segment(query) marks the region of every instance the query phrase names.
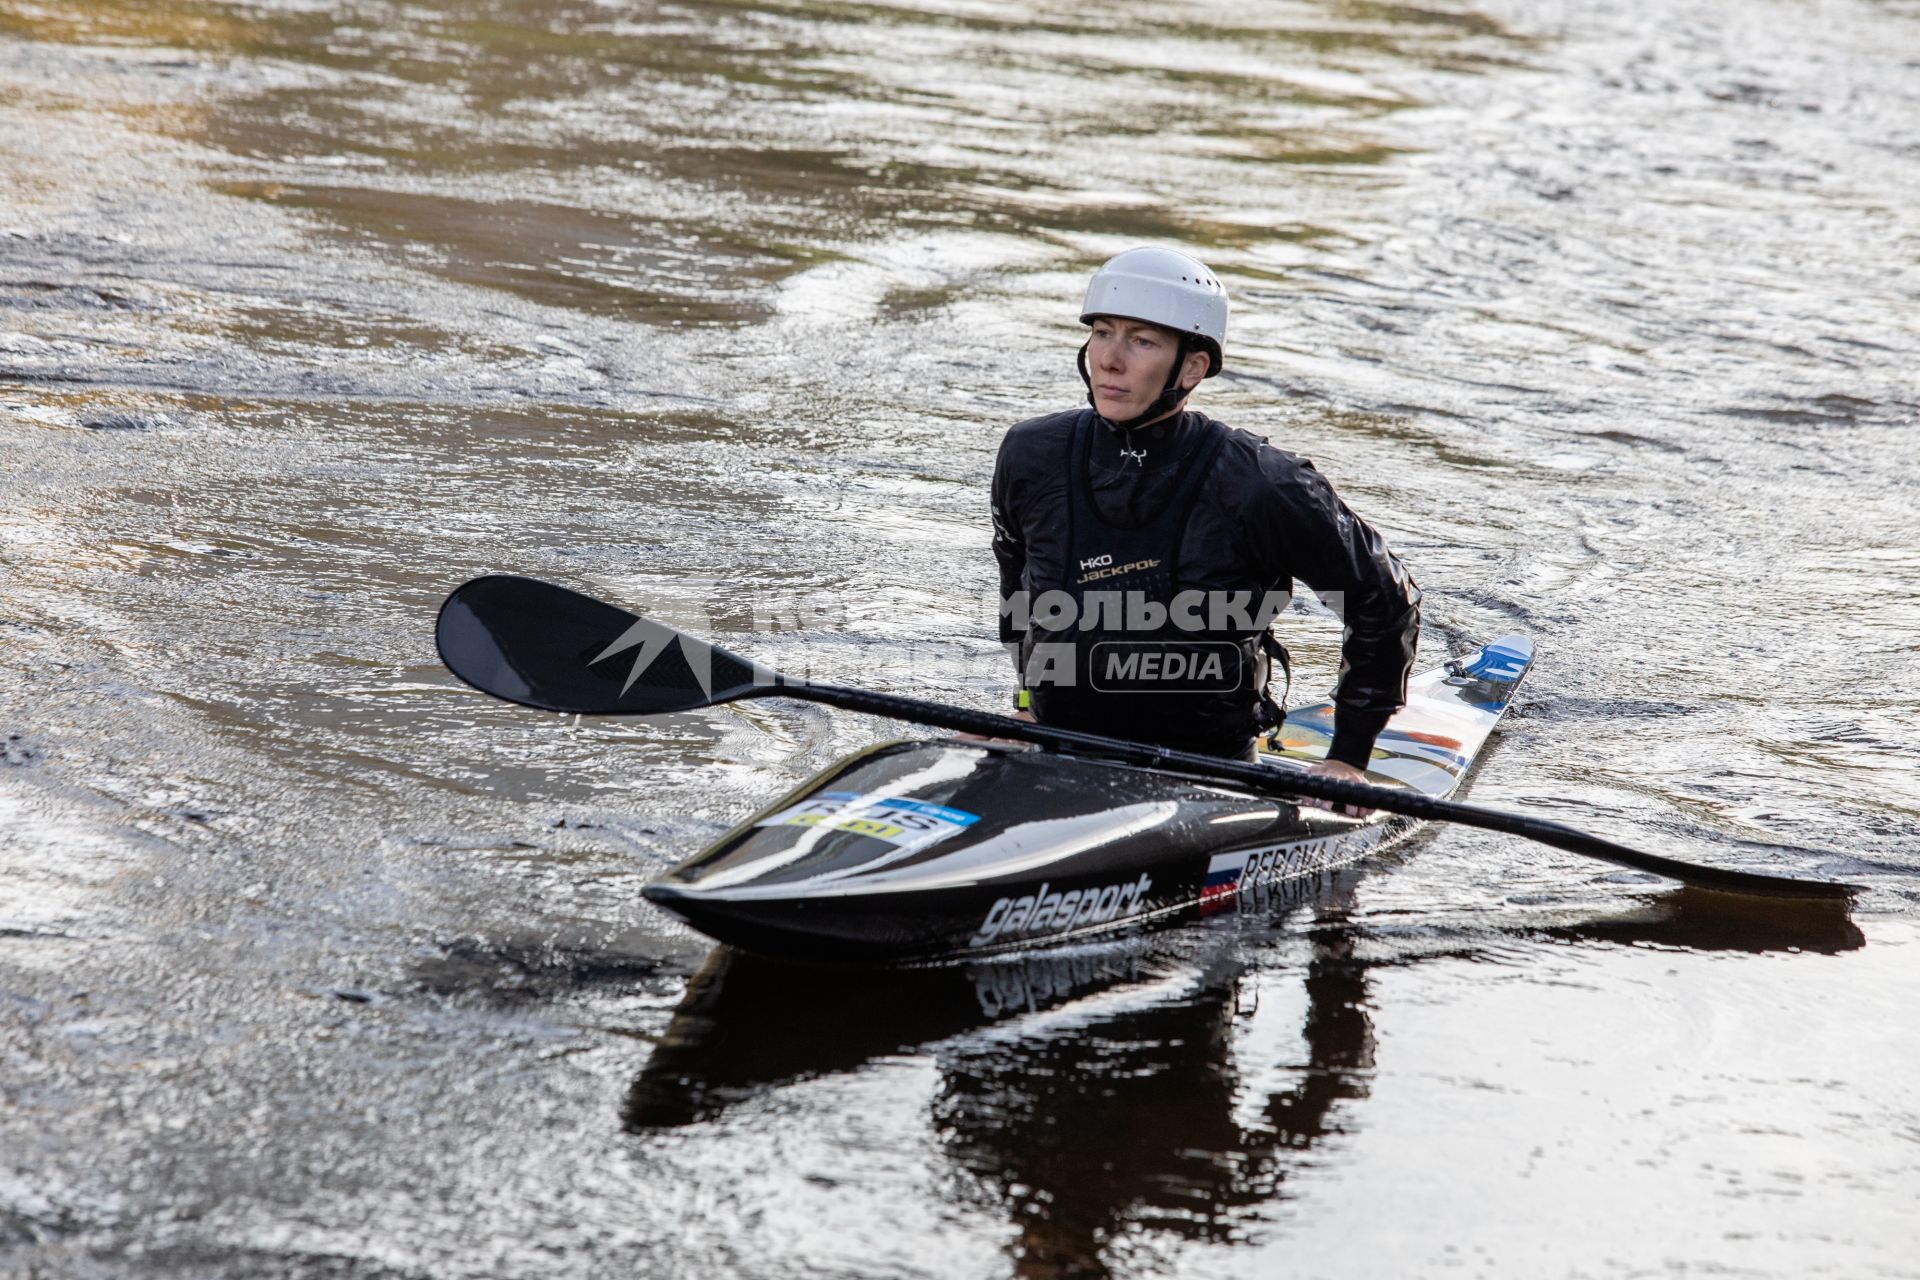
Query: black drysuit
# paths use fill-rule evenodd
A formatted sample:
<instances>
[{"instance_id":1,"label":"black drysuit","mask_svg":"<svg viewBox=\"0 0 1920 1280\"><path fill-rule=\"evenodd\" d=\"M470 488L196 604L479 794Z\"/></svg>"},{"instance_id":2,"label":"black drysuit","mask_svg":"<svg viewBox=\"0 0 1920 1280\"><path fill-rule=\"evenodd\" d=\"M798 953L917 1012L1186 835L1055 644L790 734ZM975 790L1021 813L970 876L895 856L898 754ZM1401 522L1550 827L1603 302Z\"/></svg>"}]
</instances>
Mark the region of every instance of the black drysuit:
<instances>
[{"instance_id":1,"label":"black drysuit","mask_svg":"<svg viewBox=\"0 0 1920 1280\"><path fill-rule=\"evenodd\" d=\"M1403 704L1419 628L1418 587L1378 534L1350 511L1310 461L1192 411L1125 433L1088 408L1021 421L1003 439L992 485L994 540L1004 602L1025 591L1028 603L1057 588L1083 603L1091 581L1144 566L1148 573L1110 583L1123 589L1135 581L1162 595L1181 589L1221 594L1236 586L1288 593L1297 579L1338 611L1346 626L1330 757L1364 768L1376 737L1393 711ZM1050 691L1034 678L1039 637L1089 642L1129 638L1116 632L1052 630L1002 607L1001 641L1019 647L1017 660L1042 722L1222 755L1241 755L1255 738L1262 680L1250 677L1230 692L1090 693L1084 666L1079 690ZM1237 636L1217 630L1197 636L1200 641L1236 641L1251 656L1254 644L1244 627ZM1083 608L1078 617L1100 620L1100 610Z\"/></svg>"}]
</instances>

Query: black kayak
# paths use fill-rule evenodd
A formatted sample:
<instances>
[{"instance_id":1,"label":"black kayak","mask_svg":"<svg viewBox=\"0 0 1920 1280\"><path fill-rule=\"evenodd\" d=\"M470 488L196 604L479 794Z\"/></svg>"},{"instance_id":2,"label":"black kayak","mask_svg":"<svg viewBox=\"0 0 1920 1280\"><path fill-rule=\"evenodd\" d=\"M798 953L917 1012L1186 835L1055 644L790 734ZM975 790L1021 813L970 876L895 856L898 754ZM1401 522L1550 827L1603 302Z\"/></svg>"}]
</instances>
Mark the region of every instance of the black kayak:
<instances>
[{"instance_id":1,"label":"black kayak","mask_svg":"<svg viewBox=\"0 0 1920 1280\"><path fill-rule=\"evenodd\" d=\"M1014 950L1100 935L1180 913L1220 911L1351 863L1416 825L1383 813L1359 820L1201 778L1082 753L949 737L885 743L835 764L643 890L647 898L710 937L753 951L802 959L920 961ZM1410 681L1408 703L1382 732L1366 780L1444 798L1458 786L1533 661L1533 645L1512 634ZM1298 769L1323 757L1333 728L1330 704L1291 711L1279 742L1261 758L1274 769Z\"/></svg>"}]
</instances>

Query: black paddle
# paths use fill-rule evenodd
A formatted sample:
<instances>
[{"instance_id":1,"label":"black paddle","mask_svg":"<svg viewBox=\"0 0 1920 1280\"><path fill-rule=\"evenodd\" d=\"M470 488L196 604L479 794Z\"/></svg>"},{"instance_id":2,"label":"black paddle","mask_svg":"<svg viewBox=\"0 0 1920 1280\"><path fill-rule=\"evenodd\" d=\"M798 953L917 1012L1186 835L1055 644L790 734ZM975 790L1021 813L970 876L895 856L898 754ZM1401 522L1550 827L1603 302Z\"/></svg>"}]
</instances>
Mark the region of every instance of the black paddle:
<instances>
[{"instance_id":1,"label":"black paddle","mask_svg":"<svg viewBox=\"0 0 1920 1280\"><path fill-rule=\"evenodd\" d=\"M1523 836L1561 849L1713 889L1839 900L1862 890L1844 883L1802 880L1690 864L1632 849L1558 823L1430 797L1421 793L1246 763L1054 728L1004 716L859 689L796 681L675 629L554 584L514 576L492 575L475 578L449 595L439 614L436 642L443 662L457 677L485 693L530 707L566 714L647 715L686 711L754 697L790 697L961 732L1083 751L1123 763L1229 782L1259 793L1311 798Z\"/></svg>"}]
</instances>

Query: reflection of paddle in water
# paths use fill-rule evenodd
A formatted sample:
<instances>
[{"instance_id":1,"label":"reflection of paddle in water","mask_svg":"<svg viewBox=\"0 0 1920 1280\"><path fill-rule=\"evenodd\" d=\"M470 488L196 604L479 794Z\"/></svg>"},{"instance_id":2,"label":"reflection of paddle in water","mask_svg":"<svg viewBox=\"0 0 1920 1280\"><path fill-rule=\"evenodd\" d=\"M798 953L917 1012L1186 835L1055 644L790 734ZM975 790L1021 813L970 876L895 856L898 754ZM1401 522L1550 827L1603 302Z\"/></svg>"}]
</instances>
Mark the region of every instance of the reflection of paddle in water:
<instances>
[{"instance_id":1,"label":"reflection of paddle in water","mask_svg":"<svg viewBox=\"0 0 1920 1280\"><path fill-rule=\"evenodd\" d=\"M1376 1044L1369 1004L1371 963L1406 964L1404 956L1365 962L1354 953L1365 932L1347 923L1345 902L1358 873L1349 873L1315 898L1304 967L1297 966L1300 923L1282 923L1279 937L1252 937L1243 929L1196 928L1162 934L1140 949L1081 950L942 969L881 971L811 969L720 950L694 980L662 1043L629 1091L623 1119L631 1132L696 1123L799 1080L856 1071L881 1058L922 1049L941 1069L929 1119L942 1149L962 1175L961 1194L1014 1223L1016 1275L1038 1277L1103 1276L1124 1257L1126 1271L1153 1271L1160 1252L1180 1243L1248 1240L1286 1195L1285 1182L1328 1136L1353 1131L1371 1084ZM1726 911L1721 896L1685 889L1649 897L1617 917L1532 930L1576 941L1665 945L1700 950L1848 950L1863 944L1843 910L1787 901L1757 916L1749 898ZM1305 1005L1296 1036L1279 1024L1298 1004L1252 999L1290 969L1300 972ZM1297 1061L1254 1060L1247 1045L1300 1044Z\"/></svg>"},{"instance_id":2,"label":"reflection of paddle in water","mask_svg":"<svg viewBox=\"0 0 1920 1280\"><path fill-rule=\"evenodd\" d=\"M1866 940L1843 903L1787 899L1760 899L1687 886L1649 897L1638 909L1615 917L1546 931L1573 940L1664 945L1698 951L1735 951L1755 953L1792 950L1833 954L1863 947Z\"/></svg>"}]
</instances>

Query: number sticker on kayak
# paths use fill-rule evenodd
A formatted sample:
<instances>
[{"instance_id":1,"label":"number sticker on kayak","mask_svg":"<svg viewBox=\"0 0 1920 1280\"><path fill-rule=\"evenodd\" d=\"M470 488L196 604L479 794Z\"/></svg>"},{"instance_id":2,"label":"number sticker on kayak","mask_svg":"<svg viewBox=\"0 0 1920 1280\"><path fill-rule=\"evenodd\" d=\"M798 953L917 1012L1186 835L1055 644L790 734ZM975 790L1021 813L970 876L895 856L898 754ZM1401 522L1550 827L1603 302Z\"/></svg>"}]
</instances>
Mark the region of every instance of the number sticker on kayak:
<instances>
[{"instance_id":1,"label":"number sticker on kayak","mask_svg":"<svg viewBox=\"0 0 1920 1280\"><path fill-rule=\"evenodd\" d=\"M788 826L826 829L869 837L899 847L924 847L977 823L979 814L906 798L870 795L847 791L822 792L758 821L758 827Z\"/></svg>"}]
</instances>

